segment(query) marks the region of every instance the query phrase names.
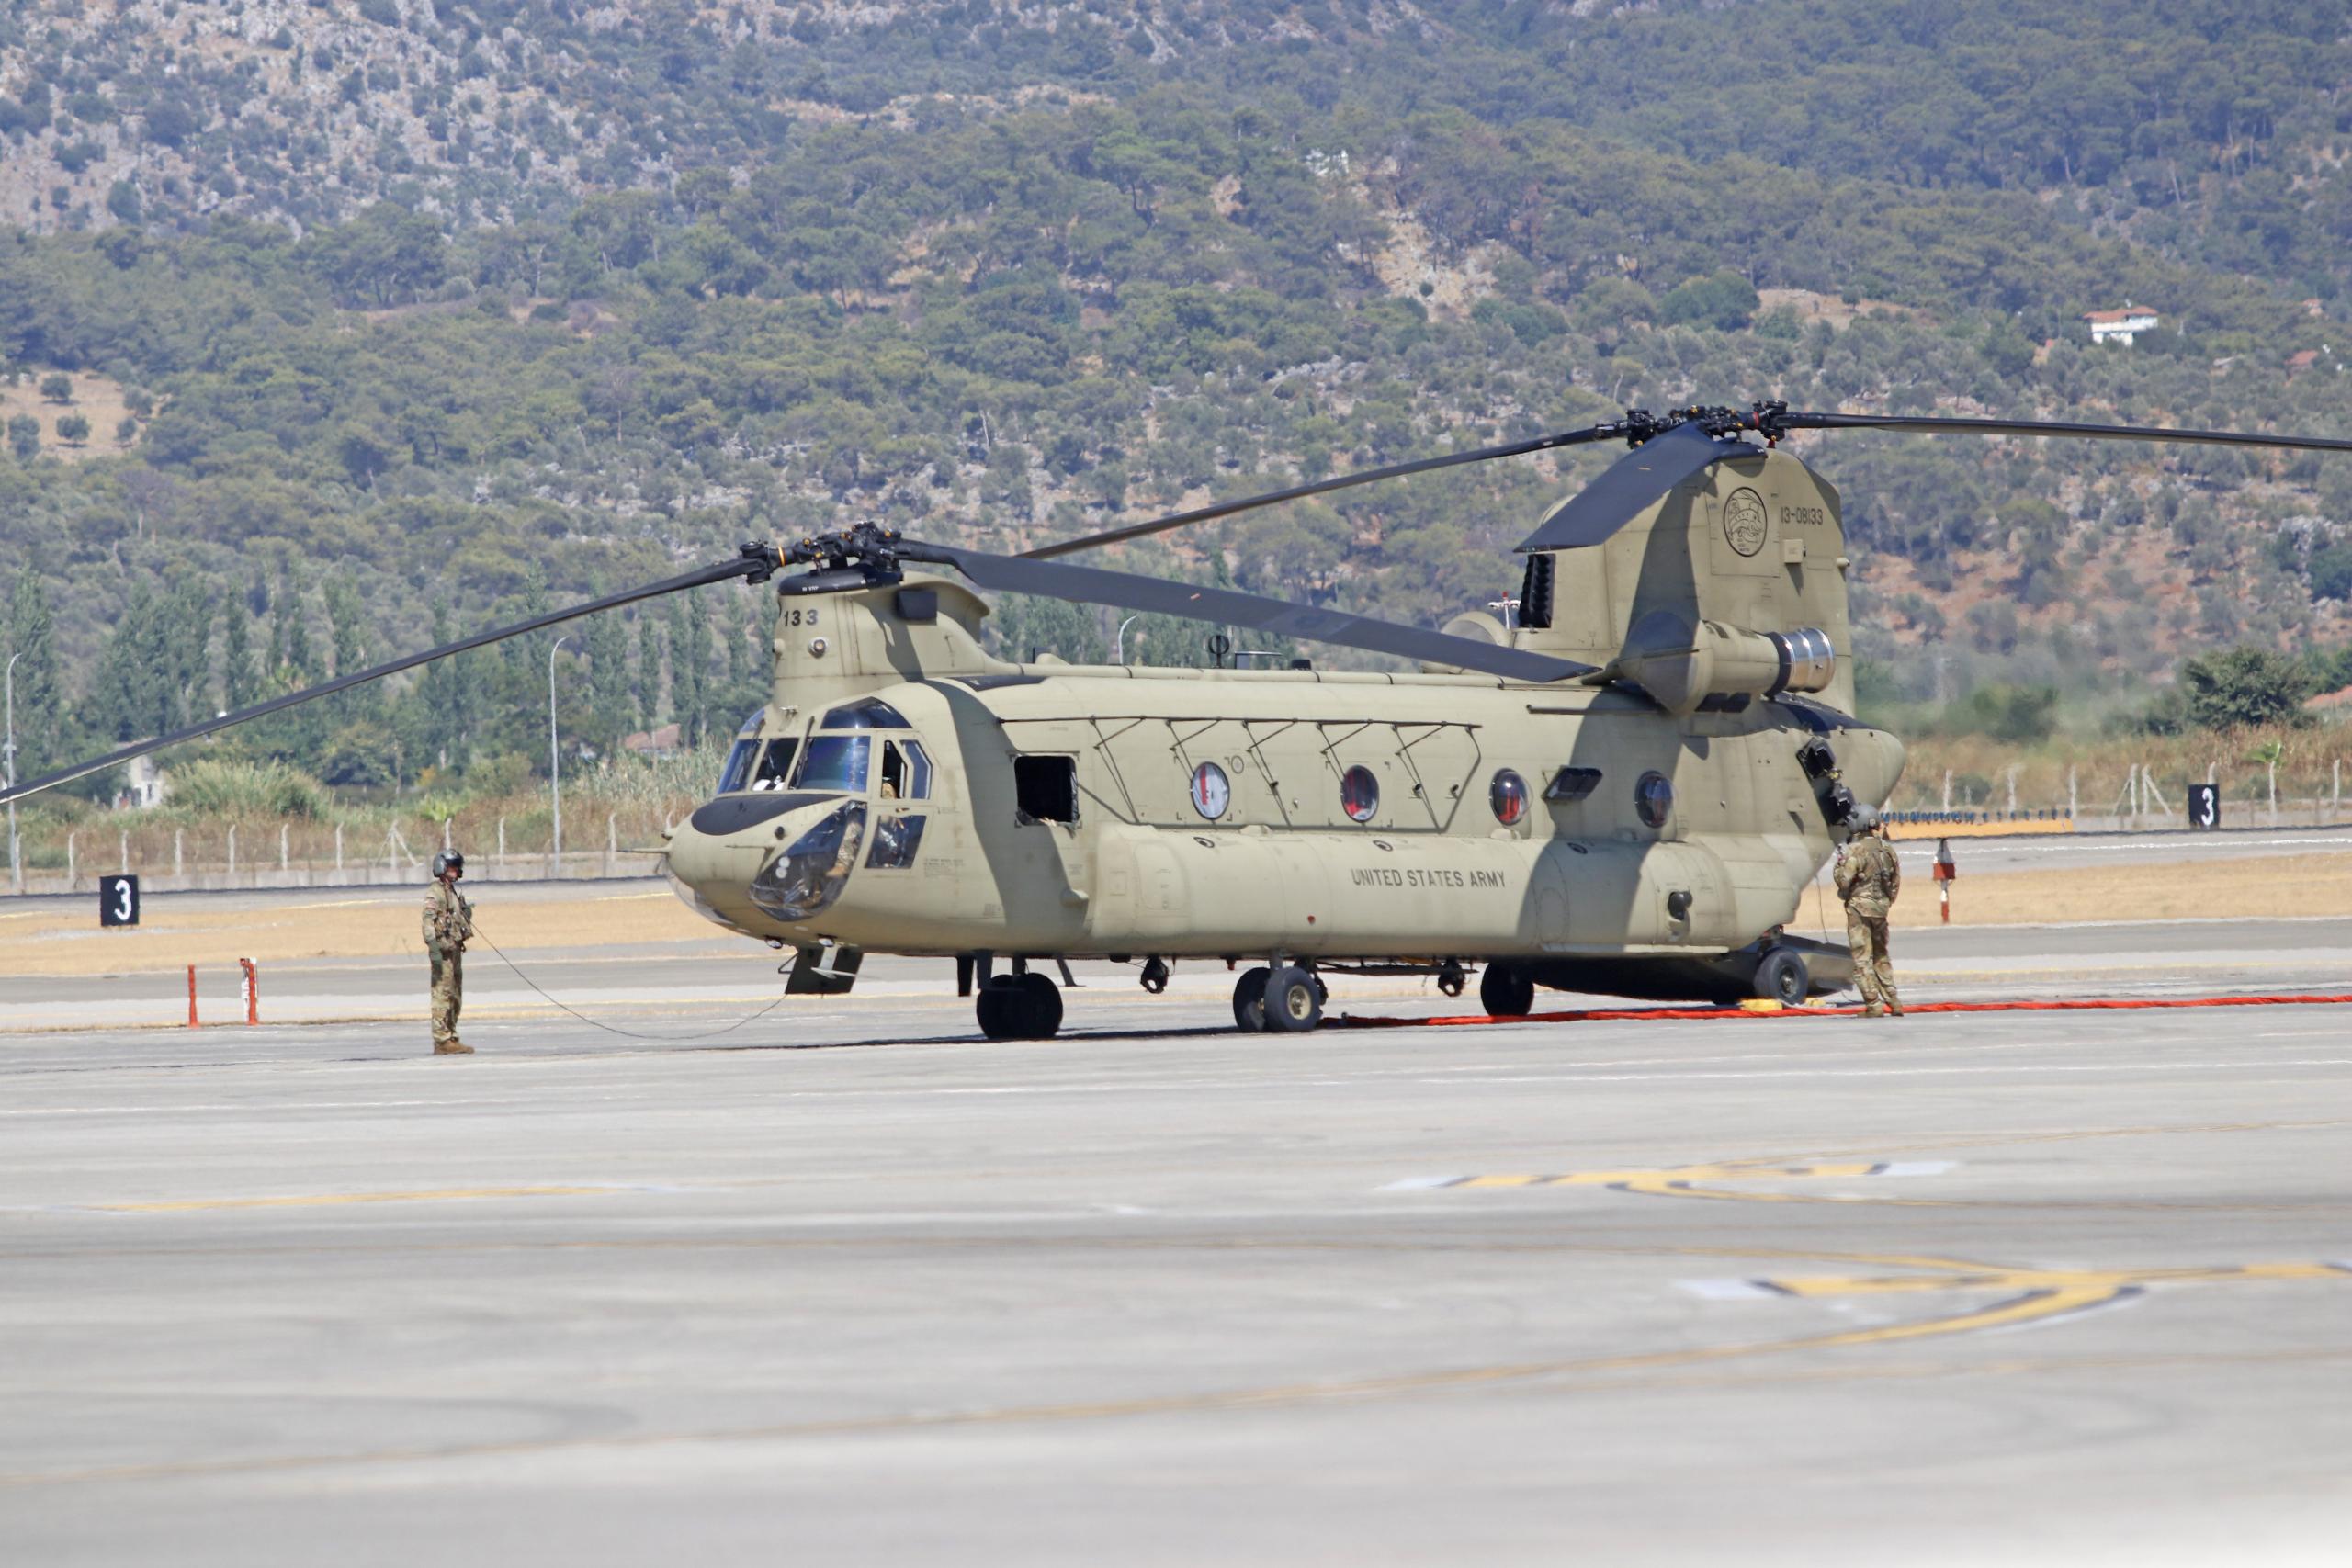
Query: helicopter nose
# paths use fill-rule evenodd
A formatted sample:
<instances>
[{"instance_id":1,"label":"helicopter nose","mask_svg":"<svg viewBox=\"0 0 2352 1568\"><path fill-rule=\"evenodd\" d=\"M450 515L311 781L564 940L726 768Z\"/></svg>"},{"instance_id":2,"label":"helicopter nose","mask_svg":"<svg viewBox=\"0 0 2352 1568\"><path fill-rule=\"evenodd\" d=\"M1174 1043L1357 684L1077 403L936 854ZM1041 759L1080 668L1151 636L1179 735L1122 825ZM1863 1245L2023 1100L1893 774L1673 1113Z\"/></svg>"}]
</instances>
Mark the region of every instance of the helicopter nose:
<instances>
[{"instance_id":1,"label":"helicopter nose","mask_svg":"<svg viewBox=\"0 0 2352 1568\"><path fill-rule=\"evenodd\" d=\"M865 831L866 807L863 801L836 795L755 795L722 797L703 807L672 836L667 865L668 874L692 903L723 923L743 928L775 922L797 923L829 907L838 898L855 865Z\"/></svg>"}]
</instances>

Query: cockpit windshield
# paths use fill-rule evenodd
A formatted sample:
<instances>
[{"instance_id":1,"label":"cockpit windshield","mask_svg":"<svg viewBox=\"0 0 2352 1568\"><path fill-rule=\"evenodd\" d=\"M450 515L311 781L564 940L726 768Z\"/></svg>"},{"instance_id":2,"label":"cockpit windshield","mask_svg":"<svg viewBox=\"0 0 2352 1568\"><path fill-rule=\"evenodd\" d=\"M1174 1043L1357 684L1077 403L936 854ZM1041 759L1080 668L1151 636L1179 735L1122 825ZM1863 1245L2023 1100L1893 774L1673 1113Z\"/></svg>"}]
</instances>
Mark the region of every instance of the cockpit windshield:
<instances>
[{"instance_id":1,"label":"cockpit windshield","mask_svg":"<svg viewBox=\"0 0 2352 1568\"><path fill-rule=\"evenodd\" d=\"M747 788L754 761L761 749L762 742L755 737L737 739L729 751L718 787L718 793L724 795Z\"/></svg>"},{"instance_id":2,"label":"cockpit windshield","mask_svg":"<svg viewBox=\"0 0 2352 1568\"><path fill-rule=\"evenodd\" d=\"M785 739L763 742L754 738L736 740L727 758L718 792L722 795L744 790L771 791L784 788L797 750L797 739Z\"/></svg>"},{"instance_id":3,"label":"cockpit windshield","mask_svg":"<svg viewBox=\"0 0 2352 1568\"><path fill-rule=\"evenodd\" d=\"M820 735L810 738L793 779L793 787L800 790L853 793L862 793L866 787L872 742L866 735Z\"/></svg>"}]
</instances>

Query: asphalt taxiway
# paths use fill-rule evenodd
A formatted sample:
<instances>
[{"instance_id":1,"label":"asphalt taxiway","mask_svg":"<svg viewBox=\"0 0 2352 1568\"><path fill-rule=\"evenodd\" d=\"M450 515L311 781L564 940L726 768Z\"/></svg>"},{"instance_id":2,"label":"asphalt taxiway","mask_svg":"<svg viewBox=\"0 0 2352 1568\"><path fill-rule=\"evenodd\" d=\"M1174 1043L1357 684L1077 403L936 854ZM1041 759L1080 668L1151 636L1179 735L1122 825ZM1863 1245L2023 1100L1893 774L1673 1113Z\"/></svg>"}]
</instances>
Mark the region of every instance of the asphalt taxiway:
<instances>
[{"instance_id":1,"label":"asphalt taxiway","mask_svg":"<svg viewBox=\"0 0 2352 1568\"><path fill-rule=\"evenodd\" d=\"M38 1564L752 1562L1903 1563L2337 1562L2352 1509L2352 1007L1417 1027L1246 1038L1229 1032L1222 967L1198 965L1156 999L1104 966L1082 969L1060 1040L987 1043L940 965L880 965L853 998L801 999L729 1034L687 1042L751 1010L733 972L585 999L595 954L554 959L548 989L642 1041L559 1016L483 1017L473 1058L427 1058L420 1022L24 1033L0 1039L0 1553ZM1906 967L1917 998L2352 992L2352 921L1906 931ZM1339 981L1334 1010L1424 1016L1461 1009L1409 983Z\"/></svg>"}]
</instances>

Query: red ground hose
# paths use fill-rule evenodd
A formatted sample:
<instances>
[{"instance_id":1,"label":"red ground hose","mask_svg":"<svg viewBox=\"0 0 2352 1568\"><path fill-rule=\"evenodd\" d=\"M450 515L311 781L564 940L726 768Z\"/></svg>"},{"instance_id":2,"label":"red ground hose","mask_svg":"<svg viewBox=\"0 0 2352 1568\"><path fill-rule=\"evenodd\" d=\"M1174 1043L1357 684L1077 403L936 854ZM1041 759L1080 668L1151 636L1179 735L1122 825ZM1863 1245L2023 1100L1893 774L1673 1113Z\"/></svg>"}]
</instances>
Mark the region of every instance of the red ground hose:
<instances>
[{"instance_id":1,"label":"red ground hose","mask_svg":"<svg viewBox=\"0 0 2352 1568\"><path fill-rule=\"evenodd\" d=\"M1862 1018L1860 1006L1807 1006L1754 1012L1729 1007L1590 1010L1518 1016L1464 1015L1418 1019L1344 1015L1324 1021L1327 1028L1389 1028L1549 1022L1686 1020L1694 1021L1768 1020L1794 1017ZM2295 1005L2352 1005L2352 995L2277 994L2187 998L1942 1002L1906 1005L1905 1015L2043 1010L2111 1010Z\"/></svg>"}]
</instances>

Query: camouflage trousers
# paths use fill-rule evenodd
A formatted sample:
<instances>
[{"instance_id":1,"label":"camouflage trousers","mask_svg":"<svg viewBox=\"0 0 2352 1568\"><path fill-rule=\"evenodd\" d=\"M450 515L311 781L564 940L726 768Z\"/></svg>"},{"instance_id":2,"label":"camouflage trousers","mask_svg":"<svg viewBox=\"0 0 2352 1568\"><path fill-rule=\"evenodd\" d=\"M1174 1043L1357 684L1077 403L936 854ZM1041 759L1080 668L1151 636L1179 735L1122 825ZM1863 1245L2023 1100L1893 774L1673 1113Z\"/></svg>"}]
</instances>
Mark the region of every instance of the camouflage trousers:
<instances>
[{"instance_id":1,"label":"camouflage trousers","mask_svg":"<svg viewBox=\"0 0 2352 1568\"><path fill-rule=\"evenodd\" d=\"M1895 987L1889 942L1888 916L1860 913L1849 908L1847 914L1849 941L1854 964L1856 985L1867 1005L1893 1009L1900 1005Z\"/></svg>"},{"instance_id":2,"label":"camouflage trousers","mask_svg":"<svg viewBox=\"0 0 2352 1568\"><path fill-rule=\"evenodd\" d=\"M436 948L430 951L431 969L431 1026L434 1043L439 1045L456 1040L458 1021L462 1004L462 951L444 953Z\"/></svg>"}]
</instances>

